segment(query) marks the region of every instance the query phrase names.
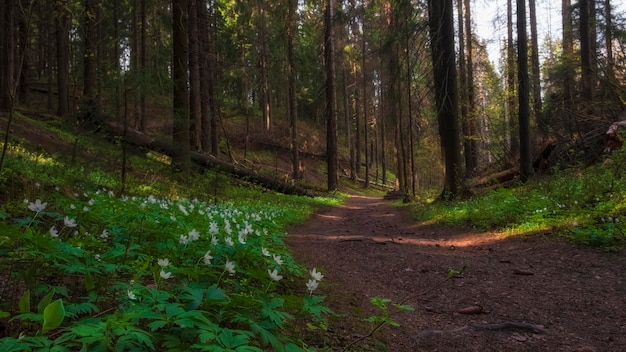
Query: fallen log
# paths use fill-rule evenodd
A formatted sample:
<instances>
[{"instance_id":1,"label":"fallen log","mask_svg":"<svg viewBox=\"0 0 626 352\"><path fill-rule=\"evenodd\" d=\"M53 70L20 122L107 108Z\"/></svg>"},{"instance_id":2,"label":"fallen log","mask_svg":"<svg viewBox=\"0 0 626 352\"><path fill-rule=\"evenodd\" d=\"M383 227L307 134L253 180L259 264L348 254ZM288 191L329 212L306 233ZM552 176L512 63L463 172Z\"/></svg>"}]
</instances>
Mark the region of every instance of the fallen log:
<instances>
[{"instance_id":1,"label":"fallen log","mask_svg":"<svg viewBox=\"0 0 626 352\"><path fill-rule=\"evenodd\" d=\"M217 167L234 176L240 179L244 179L252 183L256 183L266 188L285 194L315 197L316 195L309 191L299 186L260 174L253 170L238 166L219 159L213 156L192 151L191 154L191 160L196 164L203 167ZM128 128L124 132L124 127L112 122L107 122L107 132L116 137L122 137L125 142L140 147L148 149L170 156L173 154L174 148L170 142L160 138L155 138L133 129Z\"/></svg>"}]
</instances>

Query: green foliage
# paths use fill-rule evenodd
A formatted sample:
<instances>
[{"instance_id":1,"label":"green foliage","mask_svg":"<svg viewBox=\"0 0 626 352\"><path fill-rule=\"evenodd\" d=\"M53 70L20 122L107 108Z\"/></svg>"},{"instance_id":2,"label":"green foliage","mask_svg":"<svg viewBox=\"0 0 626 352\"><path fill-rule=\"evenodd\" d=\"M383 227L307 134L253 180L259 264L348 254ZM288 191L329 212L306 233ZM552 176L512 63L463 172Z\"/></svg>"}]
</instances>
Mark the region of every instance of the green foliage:
<instances>
[{"instance_id":1,"label":"green foliage","mask_svg":"<svg viewBox=\"0 0 626 352\"><path fill-rule=\"evenodd\" d=\"M417 219L421 220L473 227L480 230L497 230L512 234L533 232L554 233L571 239L576 242L609 249L615 249L623 246L626 239L626 225L622 222L626 211L626 178L623 172L625 151L619 150L600 164L580 170L556 171L556 174L548 178L538 178L518 187L496 189L482 196L466 200L450 202L436 202L416 207L414 213Z\"/></svg>"},{"instance_id":2,"label":"green foliage","mask_svg":"<svg viewBox=\"0 0 626 352\"><path fill-rule=\"evenodd\" d=\"M0 339L3 351L37 350L63 351L76 350L102 351L117 350L149 351L158 350L181 351L300 351L302 343L291 338L291 321L296 316L319 323L330 310L323 306L323 299L307 293L299 301L292 298L305 289L304 268L292 258L284 241L286 225L304 221L318 204L337 203L336 199L316 199L279 195L252 187L233 186L226 177L221 177L220 199L202 193L217 179L212 175L198 176L191 184L184 180L159 180L147 185L131 178L127 185L133 194L118 196L112 189L119 189L117 176L96 168L70 166L56 156L34 155L20 147L11 147L0 182L3 186L12 185L0 213L0 264L7 269L3 278L6 289L0 293L0 317L9 318L6 336ZM268 274L273 270L285 279L278 282ZM160 170L156 160L143 163Z\"/></svg>"}]
</instances>

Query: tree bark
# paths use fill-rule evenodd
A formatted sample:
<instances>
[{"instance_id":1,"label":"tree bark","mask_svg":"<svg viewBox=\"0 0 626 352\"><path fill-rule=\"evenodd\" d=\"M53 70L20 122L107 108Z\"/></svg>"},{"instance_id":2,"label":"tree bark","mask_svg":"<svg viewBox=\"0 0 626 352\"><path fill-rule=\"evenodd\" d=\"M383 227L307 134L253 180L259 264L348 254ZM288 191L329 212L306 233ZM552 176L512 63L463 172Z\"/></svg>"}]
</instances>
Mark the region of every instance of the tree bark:
<instances>
[{"instance_id":1,"label":"tree bark","mask_svg":"<svg viewBox=\"0 0 626 352\"><path fill-rule=\"evenodd\" d=\"M458 102L457 79L455 60L453 10L452 0L429 0L429 21L432 50L432 57L434 72L436 102L438 113L438 122L445 167L444 186L442 198L454 198L461 190L461 161L458 113Z\"/></svg>"},{"instance_id":2,"label":"tree bark","mask_svg":"<svg viewBox=\"0 0 626 352\"><path fill-rule=\"evenodd\" d=\"M86 107L92 114L95 110L97 86L97 31L98 22L97 13L97 4L95 0L84 0L85 13L84 22L84 72L83 93L85 100Z\"/></svg>"},{"instance_id":3,"label":"tree bark","mask_svg":"<svg viewBox=\"0 0 626 352\"><path fill-rule=\"evenodd\" d=\"M189 89L190 101L189 105L190 115L190 147L194 150L202 150L201 140L202 136L201 102L200 65L199 61L200 59L199 33L198 19L199 3L205 1L199 0L189 0L189 6L188 24L189 28L188 36L189 44Z\"/></svg>"},{"instance_id":4,"label":"tree bark","mask_svg":"<svg viewBox=\"0 0 626 352\"><path fill-rule=\"evenodd\" d=\"M547 131L547 127L543 121L542 110L541 83L540 73L539 50L538 42L539 42L537 27L536 4L535 0L529 0L529 14L531 33L531 61L532 83L533 109L535 120L541 131L545 134Z\"/></svg>"},{"instance_id":5,"label":"tree bark","mask_svg":"<svg viewBox=\"0 0 626 352\"><path fill-rule=\"evenodd\" d=\"M187 171L190 167L190 162L189 109L188 78L188 49L187 34L188 28L187 9L188 7L187 0L173 0L172 4L173 10L173 63L172 72L174 84L173 99L173 136L172 167L178 171Z\"/></svg>"},{"instance_id":6,"label":"tree bark","mask_svg":"<svg viewBox=\"0 0 626 352\"><path fill-rule=\"evenodd\" d=\"M287 33L288 63L289 107L290 123L291 145L292 178L297 180L301 178L299 161L298 148L297 112L296 86L295 67L295 30L296 22L297 0L289 0L288 9L288 26Z\"/></svg>"},{"instance_id":7,"label":"tree bark","mask_svg":"<svg viewBox=\"0 0 626 352\"><path fill-rule=\"evenodd\" d=\"M337 126L336 87L334 36L334 10L335 0L325 0L325 17L324 50L326 76L325 79L327 138L327 177L328 175L327 185L328 191L334 191L338 189L338 173L337 150Z\"/></svg>"},{"instance_id":8,"label":"tree bark","mask_svg":"<svg viewBox=\"0 0 626 352\"><path fill-rule=\"evenodd\" d=\"M478 161L479 147L477 121L475 105L474 78L473 49L473 36L471 22L471 9L469 0L464 0L465 14L465 23L466 43L465 47L466 51L467 85L468 120L469 130L469 163L466 163L466 174L473 174L478 166Z\"/></svg>"},{"instance_id":9,"label":"tree bark","mask_svg":"<svg viewBox=\"0 0 626 352\"><path fill-rule=\"evenodd\" d=\"M591 50L592 51L590 31L590 16L589 0L579 0L580 11L579 24L580 46L580 51L581 79L582 99L588 104L592 102L593 98L593 86L592 81L593 72L591 60L592 56Z\"/></svg>"},{"instance_id":10,"label":"tree bark","mask_svg":"<svg viewBox=\"0 0 626 352\"><path fill-rule=\"evenodd\" d=\"M263 118L263 124L265 129L269 131L271 127L271 93L269 83L269 70L268 47L266 15L264 0L257 0L257 8L259 21L258 26L260 60L261 80L260 84L261 86L261 97L260 101Z\"/></svg>"},{"instance_id":11,"label":"tree bark","mask_svg":"<svg viewBox=\"0 0 626 352\"><path fill-rule=\"evenodd\" d=\"M57 116L67 117L69 113L69 27L69 15L64 5L65 1L60 0L55 1L55 21L56 43L57 86L58 96Z\"/></svg>"},{"instance_id":12,"label":"tree bark","mask_svg":"<svg viewBox=\"0 0 626 352\"><path fill-rule=\"evenodd\" d=\"M520 151L519 140L519 130L518 119L514 112L518 111L516 100L517 92L515 88L516 84L515 80L516 64L515 66L516 60L513 33L513 9L512 0L507 0L507 63L506 67L507 77L506 85L507 89L507 106L509 133L509 156L510 160L515 160Z\"/></svg>"},{"instance_id":13,"label":"tree bark","mask_svg":"<svg viewBox=\"0 0 626 352\"><path fill-rule=\"evenodd\" d=\"M14 79L15 61L15 38L14 7L13 0L6 0L0 4L0 37L0 111L9 112L12 108L14 96L13 91L15 83Z\"/></svg>"},{"instance_id":14,"label":"tree bark","mask_svg":"<svg viewBox=\"0 0 626 352\"><path fill-rule=\"evenodd\" d=\"M531 177L533 171L532 167L530 145L530 117L529 94L528 57L528 47L526 23L526 7L525 0L517 0L517 10L518 58L518 89L519 126L520 152L520 177L523 183Z\"/></svg>"}]
</instances>

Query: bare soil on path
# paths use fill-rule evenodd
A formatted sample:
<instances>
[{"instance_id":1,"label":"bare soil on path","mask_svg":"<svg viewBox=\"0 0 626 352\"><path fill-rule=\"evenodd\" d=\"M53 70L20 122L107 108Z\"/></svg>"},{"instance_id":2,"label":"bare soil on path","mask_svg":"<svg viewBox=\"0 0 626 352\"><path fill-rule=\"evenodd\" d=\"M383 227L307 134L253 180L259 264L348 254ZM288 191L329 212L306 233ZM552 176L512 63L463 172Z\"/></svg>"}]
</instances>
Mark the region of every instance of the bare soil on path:
<instances>
[{"instance_id":1,"label":"bare soil on path","mask_svg":"<svg viewBox=\"0 0 626 352\"><path fill-rule=\"evenodd\" d=\"M368 301L373 297L386 298L415 307L415 311L405 311L389 308L392 319L399 323L399 327L385 326L370 336L348 347L350 351L538 351L626 351L626 262L624 252L610 253L598 249L579 246L549 235L507 236L495 233L479 233L471 230L415 223L406 207L395 207L380 198L353 196L342 206L322 208L306 223L289 230L287 241L296 259L310 268L314 267L326 274L315 294L326 296L326 303L338 316L331 318L328 331L318 336L317 347L340 351L361 337L366 337L373 326L366 318L382 313ZM450 269L459 270L465 266L463 274L447 280Z\"/></svg>"}]
</instances>

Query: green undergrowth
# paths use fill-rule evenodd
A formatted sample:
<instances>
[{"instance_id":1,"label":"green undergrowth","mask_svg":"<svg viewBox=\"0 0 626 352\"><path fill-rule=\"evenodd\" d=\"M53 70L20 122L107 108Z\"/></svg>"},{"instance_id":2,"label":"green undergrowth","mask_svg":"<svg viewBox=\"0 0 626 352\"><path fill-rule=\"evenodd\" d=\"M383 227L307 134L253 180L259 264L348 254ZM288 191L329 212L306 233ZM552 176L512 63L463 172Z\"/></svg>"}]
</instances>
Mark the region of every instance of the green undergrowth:
<instances>
[{"instance_id":1,"label":"green undergrowth","mask_svg":"<svg viewBox=\"0 0 626 352\"><path fill-rule=\"evenodd\" d=\"M575 170L559 171L548 177L536 177L527 183L508 188L499 188L473 199L449 202L437 201L415 207L414 213L417 220L474 227L479 230L496 230L511 234L536 233L553 233L567 238L579 243L614 250L621 249L626 242L626 217L626 177L624 173L626 152L622 150L615 153L594 166Z\"/></svg>"},{"instance_id":2,"label":"green undergrowth","mask_svg":"<svg viewBox=\"0 0 626 352\"><path fill-rule=\"evenodd\" d=\"M9 146L0 178L0 258L2 287L0 291L0 322L4 328L0 337L0 350L5 351L88 351L266 351L315 351L307 342L307 331L325 328L331 312L316 291L323 275L313 268L306 268L292 258L284 241L286 226L304 221L318 205L340 203L340 198L315 198L281 195L241 181L234 180L216 170L196 170L187 174L171 173L166 157L156 154L129 153L129 168L123 188L121 178L120 145L116 142L90 142L89 136L81 136L78 143L91 146L89 151L107 158L75 159L65 154L51 155L32 149L26 141L16 141Z\"/></svg>"}]
</instances>

